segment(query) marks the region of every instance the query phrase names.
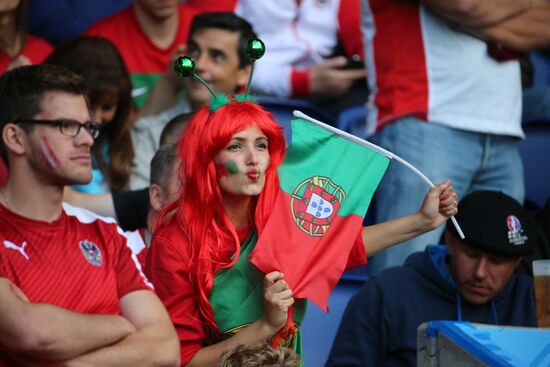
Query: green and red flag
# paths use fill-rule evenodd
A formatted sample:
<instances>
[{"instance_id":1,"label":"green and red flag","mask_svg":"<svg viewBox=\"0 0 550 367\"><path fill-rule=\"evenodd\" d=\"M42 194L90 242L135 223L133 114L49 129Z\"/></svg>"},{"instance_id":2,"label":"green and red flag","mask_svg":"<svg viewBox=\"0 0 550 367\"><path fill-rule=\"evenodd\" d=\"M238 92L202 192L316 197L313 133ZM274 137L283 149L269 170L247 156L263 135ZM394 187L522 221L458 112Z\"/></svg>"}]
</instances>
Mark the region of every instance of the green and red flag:
<instances>
[{"instance_id":1,"label":"green and red flag","mask_svg":"<svg viewBox=\"0 0 550 367\"><path fill-rule=\"evenodd\" d=\"M329 296L346 268L353 265L353 252L362 254L362 264L366 259L361 235L363 219L373 195L391 160L386 156L368 147L343 137L335 133L347 134L323 124L296 117L292 121L292 140L283 163L279 168L280 188L273 211L251 255L251 262L264 272L281 271L293 292L294 298L307 298L326 311Z\"/></svg>"}]
</instances>

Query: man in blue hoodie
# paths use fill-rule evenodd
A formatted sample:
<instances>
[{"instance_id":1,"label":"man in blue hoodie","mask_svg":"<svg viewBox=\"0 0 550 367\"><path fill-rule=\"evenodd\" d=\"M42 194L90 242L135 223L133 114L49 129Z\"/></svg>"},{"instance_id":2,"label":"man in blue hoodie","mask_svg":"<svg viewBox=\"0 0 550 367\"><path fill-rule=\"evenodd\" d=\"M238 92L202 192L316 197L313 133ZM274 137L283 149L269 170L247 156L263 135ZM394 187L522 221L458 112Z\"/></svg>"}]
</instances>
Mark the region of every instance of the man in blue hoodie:
<instances>
[{"instance_id":1,"label":"man in blue hoodie","mask_svg":"<svg viewBox=\"0 0 550 367\"><path fill-rule=\"evenodd\" d=\"M449 221L445 233L446 245L428 246L425 251L410 255L404 265L386 270L368 280L365 285L350 301L344 315L326 366L416 366L416 336L418 325L429 320L459 320L487 324L536 327L536 318L533 281L530 276L514 272L524 256L532 252L536 239L534 225L523 207L513 199L499 192L489 191L479 191L468 195L460 203L457 218L466 237L462 241Z\"/></svg>"}]
</instances>

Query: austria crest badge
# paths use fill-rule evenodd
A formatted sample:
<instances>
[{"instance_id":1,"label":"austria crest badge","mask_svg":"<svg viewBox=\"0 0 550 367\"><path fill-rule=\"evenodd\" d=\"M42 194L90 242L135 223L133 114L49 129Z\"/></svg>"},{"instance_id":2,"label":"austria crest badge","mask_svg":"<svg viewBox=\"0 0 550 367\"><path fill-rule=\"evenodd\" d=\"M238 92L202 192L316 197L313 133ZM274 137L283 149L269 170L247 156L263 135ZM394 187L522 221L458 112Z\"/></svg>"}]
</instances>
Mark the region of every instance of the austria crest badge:
<instances>
[{"instance_id":1,"label":"austria crest badge","mask_svg":"<svg viewBox=\"0 0 550 367\"><path fill-rule=\"evenodd\" d=\"M332 182L329 177L315 176L302 181L296 188L293 193L290 201L292 214L295 223L299 228L310 236L321 237L325 234L334 218L337 214L341 204L345 198L345 193L342 188Z\"/></svg>"},{"instance_id":2,"label":"austria crest badge","mask_svg":"<svg viewBox=\"0 0 550 367\"><path fill-rule=\"evenodd\" d=\"M95 266L101 266L103 262L102 257L101 251L98 246L94 243L88 240L84 240L79 242L80 248L86 260L91 264Z\"/></svg>"}]
</instances>

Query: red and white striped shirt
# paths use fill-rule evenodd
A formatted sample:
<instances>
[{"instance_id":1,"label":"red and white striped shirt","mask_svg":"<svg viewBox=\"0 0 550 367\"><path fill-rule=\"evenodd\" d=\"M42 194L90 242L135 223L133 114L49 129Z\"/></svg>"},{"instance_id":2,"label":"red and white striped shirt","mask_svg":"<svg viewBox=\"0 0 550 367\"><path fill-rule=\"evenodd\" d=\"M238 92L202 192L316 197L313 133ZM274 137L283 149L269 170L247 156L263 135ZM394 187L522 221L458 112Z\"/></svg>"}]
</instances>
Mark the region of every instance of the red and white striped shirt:
<instances>
[{"instance_id":1,"label":"red and white striped shirt","mask_svg":"<svg viewBox=\"0 0 550 367\"><path fill-rule=\"evenodd\" d=\"M365 58L367 66L369 87L371 91L367 135L379 130L386 124L400 117L412 115L424 120L454 128L475 132L523 137L520 120L521 106L521 86L519 65L517 61L499 62L488 55L486 42L453 28L442 19L417 1L381 0L361 0L362 20L361 24L365 47Z\"/></svg>"},{"instance_id":2,"label":"red and white striped shirt","mask_svg":"<svg viewBox=\"0 0 550 367\"><path fill-rule=\"evenodd\" d=\"M293 95L307 95L309 91L309 67L320 62L333 54L339 40L341 41L347 56L357 55L363 57L363 44L360 31L360 23L359 0L285 0L273 1L239 0L236 4L235 12L253 25L255 31L266 44L266 55L255 66L252 88L261 93L285 97Z\"/></svg>"}]
</instances>

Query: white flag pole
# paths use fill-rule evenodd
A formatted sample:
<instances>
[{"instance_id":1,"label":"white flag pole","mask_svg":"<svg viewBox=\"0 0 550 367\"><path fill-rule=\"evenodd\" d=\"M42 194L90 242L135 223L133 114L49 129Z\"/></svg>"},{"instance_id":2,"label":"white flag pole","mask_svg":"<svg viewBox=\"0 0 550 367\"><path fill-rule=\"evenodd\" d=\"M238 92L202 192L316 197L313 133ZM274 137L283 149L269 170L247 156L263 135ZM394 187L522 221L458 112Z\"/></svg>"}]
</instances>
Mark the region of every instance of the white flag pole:
<instances>
[{"instance_id":1,"label":"white flag pole","mask_svg":"<svg viewBox=\"0 0 550 367\"><path fill-rule=\"evenodd\" d=\"M391 159L394 159L413 171L417 175L430 186L430 188L435 186L424 174L411 164L405 160L391 152L365 140L341 130L310 117L300 111L294 110L293 113L294 117L300 118L319 126L333 133L346 139L371 149ZM451 216L451 220L461 239L465 238L464 234L454 216Z\"/></svg>"}]
</instances>

